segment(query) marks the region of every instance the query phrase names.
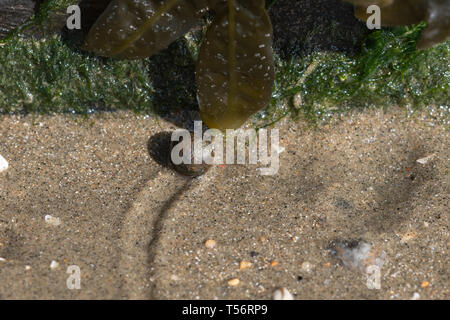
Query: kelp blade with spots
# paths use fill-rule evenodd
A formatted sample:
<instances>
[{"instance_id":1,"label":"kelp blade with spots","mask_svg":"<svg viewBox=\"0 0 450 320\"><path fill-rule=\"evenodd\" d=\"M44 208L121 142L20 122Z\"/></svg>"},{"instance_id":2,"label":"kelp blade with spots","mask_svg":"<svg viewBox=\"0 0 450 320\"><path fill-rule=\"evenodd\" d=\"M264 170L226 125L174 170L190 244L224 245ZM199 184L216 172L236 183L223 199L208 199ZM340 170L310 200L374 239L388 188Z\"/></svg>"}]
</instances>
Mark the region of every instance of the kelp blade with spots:
<instances>
[{"instance_id":1,"label":"kelp blade with spots","mask_svg":"<svg viewBox=\"0 0 450 320\"><path fill-rule=\"evenodd\" d=\"M216 0L168 0L164 1L158 0L113 0L92 27L87 37L84 49L92 51L98 55L110 57L132 59L149 57L168 46L172 42L186 33L198 23L201 16L209 9L215 5Z\"/></svg>"},{"instance_id":2,"label":"kelp blade with spots","mask_svg":"<svg viewBox=\"0 0 450 320\"><path fill-rule=\"evenodd\" d=\"M272 26L265 8L265 0L229 0L216 8L216 17L208 32L200 50L196 73L196 79L198 91L198 98L202 119L209 127L221 130L239 128L249 117L269 104L274 80L274 70L272 46Z\"/></svg>"},{"instance_id":3,"label":"kelp blade with spots","mask_svg":"<svg viewBox=\"0 0 450 320\"><path fill-rule=\"evenodd\" d=\"M381 10L381 24L385 26L396 26L416 24L422 21L426 21L428 25L421 37L418 43L417 47L421 49L428 48L446 40L450 35L450 0L344 0L356 4L355 16L365 22L371 14L367 14L367 7L372 4L379 5Z\"/></svg>"}]
</instances>

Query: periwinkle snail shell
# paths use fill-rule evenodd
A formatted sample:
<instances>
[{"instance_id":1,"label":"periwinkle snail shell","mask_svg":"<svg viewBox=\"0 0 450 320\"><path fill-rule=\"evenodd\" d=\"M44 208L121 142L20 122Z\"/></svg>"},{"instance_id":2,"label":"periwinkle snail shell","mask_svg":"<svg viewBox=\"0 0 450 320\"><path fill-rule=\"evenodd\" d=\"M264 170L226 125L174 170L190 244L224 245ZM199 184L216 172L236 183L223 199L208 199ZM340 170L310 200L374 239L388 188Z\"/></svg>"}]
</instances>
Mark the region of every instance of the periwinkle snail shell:
<instances>
[{"instance_id":1,"label":"periwinkle snail shell","mask_svg":"<svg viewBox=\"0 0 450 320\"><path fill-rule=\"evenodd\" d=\"M191 152L191 164L186 164L182 163L177 165L173 163L172 158L172 151L175 146L181 142L177 141L171 141L170 146L168 157L169 157L168 162L175 171L182 175L190 177L197 177L205 174L212 166L203 162L202 164L194 164L194 152ZM195 145L194 144L194 135L192 131L190 135L191 139L191 146Z\"/></svg>"}]
</instances>

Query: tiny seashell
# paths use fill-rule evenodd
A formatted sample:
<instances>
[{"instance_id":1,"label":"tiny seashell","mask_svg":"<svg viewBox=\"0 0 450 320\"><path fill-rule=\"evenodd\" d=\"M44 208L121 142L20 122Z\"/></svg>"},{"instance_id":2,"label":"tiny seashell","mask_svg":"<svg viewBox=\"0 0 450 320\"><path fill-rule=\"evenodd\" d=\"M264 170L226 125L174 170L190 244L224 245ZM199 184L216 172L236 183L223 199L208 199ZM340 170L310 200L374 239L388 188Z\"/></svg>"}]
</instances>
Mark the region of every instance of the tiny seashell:
<instances>
[{"instance_id":1,"label":"tiny seashell","mask_svg":"<svg viewBox=\"0 0 450 320\"><path fill-rule=\"evenodd\" d=\"M0 155L0 172L7 170L9 165L7 161L4 157Z\"/></svg>"},{"instance_id":2,"label":"tiny seashell","mask_svg":"<svg viewBox=\"0 0 450 320\"><path fill-rule=\"evenodd\" d=\"M240 284L240 280L237 278L235 278L230 280L229 279L228 284L229 286L234 287L238 286Z\"/></svg>"},{"instance_id":3,"label":"tiny seashell","mask_svg":"<svg viewBox=\"0 0 450 320\"><path fill-rule=\"evenodd\" d=\"M276 290L275 290L273 294L273 300L294 300L294 298L292 294L285 288L280 288Z\"/></svg>"},{"instance_id":4,"label":"tiny seashell","mask_svg":"<svg viewBox=\"0 0 450 320\"><path fill-rule=\"evenodd\" d=\"M46 223L47 223L53 226L59 226L61 224L61 220L59 218L51 216L52 215L46 215L44 218Z\"/></svg>"},{"instance_id":5,"label":"tiny seashell","mask_svg":"<svg viewBox=\"0 0 450 320\"><path fill-rule=\"evenodd\" d=\"M208 239L210 240L205 241L205 246L210 249L213 249L216 245L216 241L212 239Z\"/></svg>"},{"instance_id":6,"label":"tiny seashell","mask_svg":"<svg viewBox=\"0 0 450 320\"><path fill-rule=\"evenodd\" d=\"M431 154L431 155L421 158L415 161L421 164L426 164L430 161L433 160L436 155L437 154Z\"/></svg>"},{"instance_id":7,"label":"tiny seashell","mask_svg":"<svg viewBox=\"0 0 450 320\"><path fill-rule=\"evenodd\" d=\"M52 262L51 260L50 267L53 271L54 270L58 268L59 267L59 263L58 262L53 260Z\"/></svg>"}]
</instances>

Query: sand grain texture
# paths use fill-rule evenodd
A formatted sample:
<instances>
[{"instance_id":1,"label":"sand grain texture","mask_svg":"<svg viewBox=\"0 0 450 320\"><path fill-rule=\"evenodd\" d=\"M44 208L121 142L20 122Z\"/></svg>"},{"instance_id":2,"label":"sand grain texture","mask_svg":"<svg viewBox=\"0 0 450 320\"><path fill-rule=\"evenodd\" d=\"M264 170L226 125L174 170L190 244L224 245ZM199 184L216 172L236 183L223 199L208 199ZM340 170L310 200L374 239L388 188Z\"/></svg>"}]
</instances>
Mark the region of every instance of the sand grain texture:
<instances>
[{"instance_id":1,"label":"sand grain texture","mask_svg":"<svg viewBox=\"0 0 450 320\"><path fill-rule=\"evenodd\" d=\"M8 170L0 173L0 258L0 298L24 299L47 298L70 299L216 299L271 299L276 288L285 287L295 299L332 298L409 299L418 295L423 299L448 299L448 206L449 135L445 125L426 115L407 118L402 111L394 109L386 114L379 112L355 113L315 129L288 121L279 122L281 144L285 149L280 158L280 170L276 176L260 176L256 166L231 165L214 167L204 176L192 180L182 177L160 163L153 149L155 137L176 128L170 123L128 113L102 114L83 119L65 115L51 116L0 116L0 152L9 162ZM347 268L329 252L332 242L359 239L386 253L386 258L381 270L381 290L372 290L367 287L365 273ZM82 277L80 290L68 290L66 268L71 265L79 265ZM432 153L437 155L425 165L416 161ZM44 220L47 215L60 219L60 224L49 224ZM215 239L215 248L207 248L204 242L209 239ZM240 261L249 261L252 266L240 271ZM239 278L239 286L228 286L228 280ZM59 262L58 268L50 269L51 261Z\"/></svg>"}]
</instances>

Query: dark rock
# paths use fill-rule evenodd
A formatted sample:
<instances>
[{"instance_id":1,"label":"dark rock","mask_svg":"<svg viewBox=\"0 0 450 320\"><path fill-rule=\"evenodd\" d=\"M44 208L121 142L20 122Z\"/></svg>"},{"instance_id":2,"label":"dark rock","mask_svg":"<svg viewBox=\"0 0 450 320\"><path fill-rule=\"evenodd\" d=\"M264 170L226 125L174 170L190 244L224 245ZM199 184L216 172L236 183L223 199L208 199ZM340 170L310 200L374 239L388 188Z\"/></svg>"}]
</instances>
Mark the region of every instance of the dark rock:
<instances>
[{"instance_id":1,"label":"dark rock","mask_svg":"<svg viewBox=\"0 0 450 320\"><path fill-rule=\"evenodd\" d=\"M34 0L0 0L0 38L2 38L9 34L13 30L27 21L34 15L36 4Z\"/></svg>"}]
</instances>

